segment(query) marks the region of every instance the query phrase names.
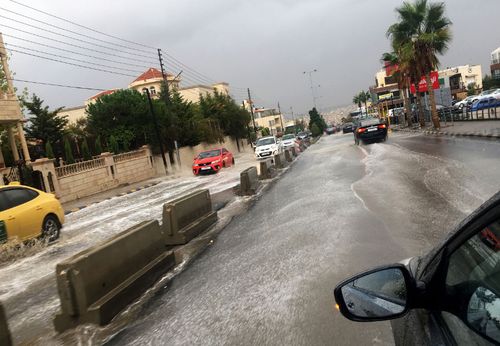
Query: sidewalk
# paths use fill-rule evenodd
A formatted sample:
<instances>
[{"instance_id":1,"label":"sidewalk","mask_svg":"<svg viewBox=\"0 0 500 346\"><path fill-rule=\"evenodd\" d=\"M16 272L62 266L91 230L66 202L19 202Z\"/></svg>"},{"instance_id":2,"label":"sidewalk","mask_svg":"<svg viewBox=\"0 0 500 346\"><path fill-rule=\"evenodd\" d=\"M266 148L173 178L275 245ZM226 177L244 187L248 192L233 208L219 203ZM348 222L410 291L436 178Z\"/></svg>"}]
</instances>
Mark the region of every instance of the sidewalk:
<instances>
[{"instance_id":1,"label":"sidewalk","mask_svg":"<svg viewBox=\"0 0 500 346\"><path fill-rule=\"evenodd\" d=\"M431 127L427 127L423 129L417 128L401 128L393 127L392 130L395 131L429 134L455 136L465 136L485 138L489 138L500 139L500 120L478 120L476 121L459 121L453 123L449 122L445 124L441 121L441 129L438 131Z\"/></svg>"}]
</instances>

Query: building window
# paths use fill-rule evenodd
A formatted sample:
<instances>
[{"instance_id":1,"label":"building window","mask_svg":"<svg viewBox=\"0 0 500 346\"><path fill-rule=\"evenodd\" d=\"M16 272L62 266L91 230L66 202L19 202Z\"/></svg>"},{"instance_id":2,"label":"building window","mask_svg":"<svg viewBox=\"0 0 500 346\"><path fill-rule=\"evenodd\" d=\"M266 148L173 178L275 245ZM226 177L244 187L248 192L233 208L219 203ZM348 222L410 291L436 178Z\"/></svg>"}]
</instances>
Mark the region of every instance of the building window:
<instances>
[{"instance_id":1,"label":"building window","mask_svg":"<svg viewBox=\"0 0 500 346\"><path fill-rule=\"evenodd\" d=\"M156 90L154 86L151 86L150 89L150 94L152 95L156 95Z\"/></svg>"}]
</instances>

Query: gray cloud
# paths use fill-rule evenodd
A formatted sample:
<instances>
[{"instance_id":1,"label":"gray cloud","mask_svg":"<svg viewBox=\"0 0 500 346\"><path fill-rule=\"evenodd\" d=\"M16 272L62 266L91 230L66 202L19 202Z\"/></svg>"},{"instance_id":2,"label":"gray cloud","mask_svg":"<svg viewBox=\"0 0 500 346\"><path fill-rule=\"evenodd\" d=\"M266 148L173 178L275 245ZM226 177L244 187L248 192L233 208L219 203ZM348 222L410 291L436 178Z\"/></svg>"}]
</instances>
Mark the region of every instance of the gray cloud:
<instances>
[{"instance_id":1,"label":"gray cloud","mask_svg":"<svg viewBox=\"0 0 500 346\"><path fill-rule=\"evenodd\" d=\"M373 84L374 74L380 67L380 55L390 48L385 35L386 28L396 20L394 8L403 2L395 0L373 1L334 1L260 0L246 1L224 0L177 0L140 2L127 0L121 1L99 1L71 2L56 0L25 3L54 14L120 37L160 47L188 65L217 80L223 80L238 88L250 87L254 91L259 105L273 106L279 101L286 111L292 105L297 112L305 112L312 104L308 79L301 72L315 68L314 81L318 85L319 103L323 107L348 104L356 92ZM494 26L500 7L498 0L483 0L479 3L465 0L446 1L447 14L452 21L454 39L447 54L440 59L443 67L471 63L483 65L483 73L489 73L489 53L500 45L500 38ZM18 78L103 88L125 87L133 78L86 70L28 57L14 53L11 64ZM78 105L95 92L27 85L29 89L44 98L51 107ZM35 13L6 0L1 0L1 6L71 29L82 30ZM243 97L243 89L234 89L235 97ZM6 36L5 42L15 42ZM1 28L4 33L14 32Z\"/></svg>"}]
</instances>

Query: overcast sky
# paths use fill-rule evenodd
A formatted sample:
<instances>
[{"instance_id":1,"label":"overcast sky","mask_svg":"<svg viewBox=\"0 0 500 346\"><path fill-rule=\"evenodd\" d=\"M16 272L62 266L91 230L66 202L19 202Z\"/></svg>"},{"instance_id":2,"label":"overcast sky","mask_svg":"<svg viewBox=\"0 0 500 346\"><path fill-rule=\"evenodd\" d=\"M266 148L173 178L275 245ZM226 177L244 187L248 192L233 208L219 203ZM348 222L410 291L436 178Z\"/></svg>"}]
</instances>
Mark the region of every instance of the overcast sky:
<instances>
[{"instance_id":1,"label":"overcast sky","mask_svg":"<svg viewBox=\"0 0 500 346\"><path fill-rule=\"evenodd\" d=\"M319 70L311 76L317 89L319 106L324 108L350 104L353 94L374 84L374 74L381 66L380 55L390 49L385 34L388 26L397 20L394 9L403 2L395 0L209 0L99 1L95 0L75 1L52 0L37 1L17 0L33 7L109 34L154 47L159 47L183 63L214 80L228 82L236 99L241 100L247 87L253 91L258 106L276 106L278 100L286 113L292 105L296 113L304 112L312 106L309 78L302 71ZM498 28L499 0L452 0L446 1L447 15L452 21L453 41L447 54L441 58L441 67L469 64L482 64L483 74L489 73L490 53L500 45L500 32ZM124 88L135 78L89 70L32 57L12 52L11 67L18 79L100 88ZM10 13L6 9L67 29L104 40L131 46L34 11L8 0L0 0L0 14L4 16L84 40L89 40ZM98 92L35 85L16 82L18 88L26 87L43 98L50 107L81 105L90 96ZM1 25L7 25L62 41L99 50L101 48L49 33L0 17L0 32L58 47L93 55L95 53L43 39ZM137 70L146 70L141 67L125 66L75 55L5 36L4 42L24 47L22 50L37 54L34 49L77 59ZM133 56L136 60L127 62L153 67L155 50L134 46L147 51L148 58ZM185 85L200 82L203 78L184 68ZM180 68L167 62L167 70L178 74ZM138 73L119 70L125 74L138 75ZM109 45L92 40L95 44Z\"/></svg>"}]
</instances>

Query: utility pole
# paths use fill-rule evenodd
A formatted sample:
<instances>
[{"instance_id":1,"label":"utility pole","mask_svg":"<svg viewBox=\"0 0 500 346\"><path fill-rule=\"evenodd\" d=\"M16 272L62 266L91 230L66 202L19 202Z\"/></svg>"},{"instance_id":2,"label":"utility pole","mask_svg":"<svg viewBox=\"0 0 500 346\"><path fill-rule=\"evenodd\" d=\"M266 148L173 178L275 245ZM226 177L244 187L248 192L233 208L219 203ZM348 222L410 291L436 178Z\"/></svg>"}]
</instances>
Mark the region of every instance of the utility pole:
<instances>
[{"instance_id":1,"label":"utility pole","mask_svg":"<svg viewBox=\"0 0 500 346\"><path fill-rule=\"evenodd\" d=\"M312 96L314 108L316 108L316 100L313 83L312 74L312 73L317 72L317 69L314 69L310 71L304 71L303 74L307 74L309 75L310 85Z\"/></svg>"},{"instance_id":2,"label":"utility pole","mask_svg":"<svg viewBox=\"0 0 500 346\"><path fill-rule=\"evenodd\" d=\"M153 119L157 140L159 144L161 154L165 170L165 173L168 174L167 165L167 163L159 130L159 128L156 116L151 98L150 93L148 88L144 88L143 91L145 91L147 96L151 115Z\"/></svg>"},{"instance_id":3,"label":"utility pole","mask_svg":"<svg viewBox=\"0 0 500 346\"><path fill-rule=\"evenodd\" d=\"M165 91L165 103L168 105L170 102L169 88L168 81L168 76L166 75L162 57L161 49L158 49L158 55L161 71L164 85Z\"/></svg>"},{"instance_id":4,"label":"utility pole","mask_svg":"<svg viewBox=\"0 0 500 346\"><path fill-rule=\"evenodd\" d=\"M280 115L280 119L282 132L283 134L285 133L285 129L283 123L283 117L281 111L279 101L278 103L278 110Z\"/></svg>"},{"instance_id":5,"label":"utility pole","mask_svg":"<svg viewBox=\"0 0 500 346\"><path fill-rule=\"evenodd\" d=\"M251 89L247 88L248 96L250 107L251 114L254 130L254 131L257 136L257 130L254 117L253 107L253 103L251 97L250 90Z\"/></svg>"}]
</instances>

